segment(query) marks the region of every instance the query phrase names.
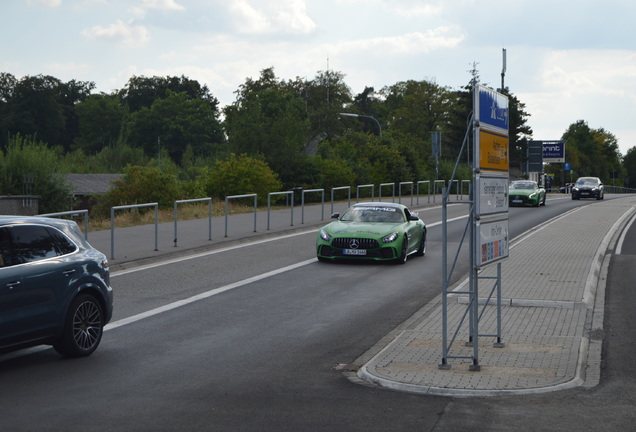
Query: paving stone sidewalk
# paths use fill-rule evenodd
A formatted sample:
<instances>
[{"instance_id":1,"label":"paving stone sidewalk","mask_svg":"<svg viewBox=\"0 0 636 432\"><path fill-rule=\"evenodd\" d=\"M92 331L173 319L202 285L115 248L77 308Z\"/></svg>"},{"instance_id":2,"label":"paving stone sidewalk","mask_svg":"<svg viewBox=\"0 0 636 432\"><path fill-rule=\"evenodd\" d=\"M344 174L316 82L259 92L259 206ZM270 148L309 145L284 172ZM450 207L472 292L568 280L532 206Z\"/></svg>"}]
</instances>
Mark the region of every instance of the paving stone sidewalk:
<instances>
[{"instance_id":1,"label":"paving stone sidewalk","mask_svg":"<svg viewBox=\"0 0 636 432\"><path fill-rule=\"evenodd\" d=\"M385 339L386 346L377 346L354 363L360 366L358 378L389 388L420 393L459 396L474 396L544 392L584 385L597 385L600 374L600 357L603 328L603 312L606 267L620 231L636 208L636 196L622 198L602 201L579 208L564 218L559 218L542 225L511 245L509 257L502 262L502 348L494 348L495 337L480 337L478 341L479 371L471 371L473 348L465 345L469 335L467 325L462 326L448 354L450 369L445 370L438 368L442 358L442 310L441 295ZM448 298L448 337L450 341L467 307L467 296L458 294ZM496 305L482 306L485 310L479 324L479 334L496 334ZM481 277L496 276L496 265L490 265L480 272L480 294L487 296L491 288ZM461 284L454 290L467 290ZM469 356L464 359L450 356Z\"/></svg>"}]
</instances>

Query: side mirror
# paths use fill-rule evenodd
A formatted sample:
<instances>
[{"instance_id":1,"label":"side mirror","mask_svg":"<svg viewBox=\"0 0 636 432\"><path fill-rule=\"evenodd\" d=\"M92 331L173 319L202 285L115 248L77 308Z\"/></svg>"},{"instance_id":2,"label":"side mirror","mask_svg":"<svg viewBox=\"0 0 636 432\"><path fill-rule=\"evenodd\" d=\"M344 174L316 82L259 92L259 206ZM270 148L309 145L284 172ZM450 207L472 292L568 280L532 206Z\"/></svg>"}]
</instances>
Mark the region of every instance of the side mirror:
<instances>
[{"instance_id":1,"label":"side mirror","mask_svg":"<svg viewBox=\"0 0 636 432\"><path fill-rule=\"evenodd\" d=\"M419 220L419 219L418 215L412 214L411 214L409 218L409 221L415 221Z\"/></svg>"},{"instance_id":2,"label":"side mirror","mask_svg":"<svg viewBox=\"0 0 636 432\"><path fill-rule=\"evenodd\" d=\"M331 218L335 219L339 218L340 215L337 211L336 213L332 213Z\"/></svg>"}]
</instances>

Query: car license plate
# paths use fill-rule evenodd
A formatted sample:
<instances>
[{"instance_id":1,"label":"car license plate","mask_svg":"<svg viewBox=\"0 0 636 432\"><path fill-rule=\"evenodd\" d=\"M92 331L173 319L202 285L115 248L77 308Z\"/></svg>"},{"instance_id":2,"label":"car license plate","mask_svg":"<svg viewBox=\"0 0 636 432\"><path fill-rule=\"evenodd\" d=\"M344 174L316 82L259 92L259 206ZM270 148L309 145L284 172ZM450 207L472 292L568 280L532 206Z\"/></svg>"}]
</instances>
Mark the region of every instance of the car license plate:
<instances>
[{"instance_id":1,"label":"car license plate","mask_svg":"<svg viewBox=\"0 0 636 432\"><path fill-rule=\"evenodd\" d=\"M366 252L368 252L364 249L343 249L343 254L346 255L356 255L360 256L361 255L366 255Z\"/></svg>"},{"instance_id":2,"label":"car license plate","mask_svg":"<svg viewBox=\"0 0 636 432\"><path fill-rule=\"evenodd\" d=\"M520 204L524 201L520 200L512 200L513 203L518 204Z\"/></svg>"}]
</instances>

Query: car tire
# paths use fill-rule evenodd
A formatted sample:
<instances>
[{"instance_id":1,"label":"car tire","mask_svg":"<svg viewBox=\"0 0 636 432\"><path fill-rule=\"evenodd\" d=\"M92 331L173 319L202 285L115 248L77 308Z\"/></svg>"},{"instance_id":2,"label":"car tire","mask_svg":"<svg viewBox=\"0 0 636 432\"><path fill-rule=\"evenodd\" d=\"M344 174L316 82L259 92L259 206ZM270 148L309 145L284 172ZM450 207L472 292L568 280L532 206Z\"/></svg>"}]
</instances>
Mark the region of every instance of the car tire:
<instances>
[{"instance_id":1,"label":"car tire","mask_svg":"<svg viewBox=\"0 0 636 432\"><path fill-rule=\"evenodd\" d=\"M59 353L67 357L82 357L90 355L95 351L101 340L103 334L104 320L104 316L102 307L98 300L93 296L88 294L81 294L73 300L67 314L62 335L58 341L54 345L54 349Z\"/></svg>"},{"instance_id":2,"label":"car tire","mask_svg":"<svg viewBox=\"0 0 636 432\"><path fill-rule=\"evenodd\" d=\"M403 264L406 262L408 253L408 237L405 233L402 243L401 253L395 261L396 264Z\"/></svg>"},{"instance_id":3,"label":"car tire","mask_svg":"<svg viewBox=\"0 0 636 432\"><path fill-rule=\"evenodd\" d=\"M425 229L422 232L422 236L419 248L415 254L417 256L424 256L426 252L426 249L427 233Z\"/></svg>"}]
</instances>

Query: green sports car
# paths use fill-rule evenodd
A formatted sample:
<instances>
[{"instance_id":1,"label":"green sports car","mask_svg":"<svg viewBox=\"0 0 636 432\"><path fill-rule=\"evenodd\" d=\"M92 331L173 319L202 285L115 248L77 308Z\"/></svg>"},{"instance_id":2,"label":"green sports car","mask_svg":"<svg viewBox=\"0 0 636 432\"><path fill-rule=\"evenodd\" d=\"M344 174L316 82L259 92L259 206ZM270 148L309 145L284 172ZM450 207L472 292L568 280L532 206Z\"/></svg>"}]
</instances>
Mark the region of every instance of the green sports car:
<instances>
[{"instance_id":1,"label":"green sports car","mask_svg":"<svg viewBox=\"0 0 636 432\"><path fill-rule=\"evenodd\" d=\"M528 180L520 180L514 181L509 185L509 206L538 206L546 204L546 190L538 186L537 182Z\"/></svg>"},{"instance_id":2,"label":"green sports car","mask_svg":"<svg viewBox=\"0 0 636 432\"><path fill-rule=\"evenodd\" d=\"M370 202L354 204L344 214L334 213L331 217L337 219L324 227L318 232L316 244L317 258L321 261L325 261L337 259L391 261L401 264L406 262L407 256L411 254L423 256L426 250L426 224L415 214L411 213L406 206L393 203Z\"/></svg>"}]
</instances>

